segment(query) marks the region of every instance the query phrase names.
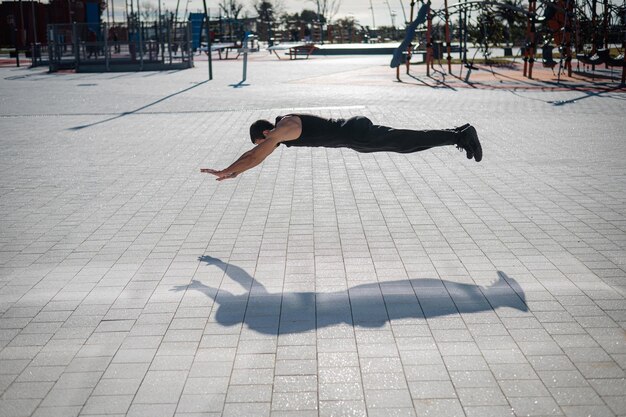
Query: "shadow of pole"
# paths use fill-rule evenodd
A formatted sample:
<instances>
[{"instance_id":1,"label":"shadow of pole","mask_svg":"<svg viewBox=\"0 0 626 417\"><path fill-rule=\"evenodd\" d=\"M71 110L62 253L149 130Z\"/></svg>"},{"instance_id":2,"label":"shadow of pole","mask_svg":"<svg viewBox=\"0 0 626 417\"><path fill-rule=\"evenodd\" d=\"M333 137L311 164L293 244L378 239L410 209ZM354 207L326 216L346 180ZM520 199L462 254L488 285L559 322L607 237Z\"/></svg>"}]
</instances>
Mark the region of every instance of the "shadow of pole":
<instances>
[{"instance_id":1,"label":"shadow of pole","mask_svg":"<svg viewBox=\"0 0 626 417\"><path fill-rule=\"evenodd\" d=\"M78 126L68 129L71 130L79 130L95 126L101 124L109 122L126 116L134 114L141 111L158 104L166 100L191 90L199 86L208 82L209 80L198 82L198 83L192 86L171 94L148 104L131 111L121 113L117 115L100 121L85 125Z\"/></svg>"}]
</instances>

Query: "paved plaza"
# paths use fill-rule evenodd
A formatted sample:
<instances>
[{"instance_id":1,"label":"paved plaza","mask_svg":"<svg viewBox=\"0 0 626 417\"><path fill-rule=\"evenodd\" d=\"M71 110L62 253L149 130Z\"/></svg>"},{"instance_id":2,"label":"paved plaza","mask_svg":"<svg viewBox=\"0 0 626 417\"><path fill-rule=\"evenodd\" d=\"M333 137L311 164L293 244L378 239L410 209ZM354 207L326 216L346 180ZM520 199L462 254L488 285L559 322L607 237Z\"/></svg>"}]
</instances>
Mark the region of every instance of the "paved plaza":
<instances>
[{"instance_id":1,"label":"paved plaza","mask_svg":"<svg viewBox=\"0 0 626 417\"><path fill-rule=\"evenodd\" d=\"M263 54L250 58L247 80L242 84L242 60L213 61L214 79L207 82L207 60L185 71L101 74L47 73L46 68L0 68L0 417L128 416L133 417L355 417L626 416L626 90L577 87L567 92L552 84L509 84L506 77L486 77L478 87L439 73L427 79L421 66L397 83L387 56L316 57L292 62ZM359 154L345 149L279 148L263 164L233 180L218 182L199 168L224 168L250 147L247 128L252 121L300 111L330 117L367 116L378 124L417 129L446 128L470 122L478 128L485 156L478 164L451 146L414 154Z\"/></svg>"}]
</instances>

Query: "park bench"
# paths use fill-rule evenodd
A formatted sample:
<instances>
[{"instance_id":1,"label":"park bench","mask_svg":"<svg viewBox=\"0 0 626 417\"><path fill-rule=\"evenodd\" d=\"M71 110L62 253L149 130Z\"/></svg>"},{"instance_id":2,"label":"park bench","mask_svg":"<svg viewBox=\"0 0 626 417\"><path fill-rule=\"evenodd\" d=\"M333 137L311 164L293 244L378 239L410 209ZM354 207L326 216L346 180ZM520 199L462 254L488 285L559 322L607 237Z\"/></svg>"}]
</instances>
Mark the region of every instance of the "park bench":
<instances>
[{"instance_id":1,"label":"park bench","mask_svg":"<svg viewBox=\"0 0 626 417\"><path fill-rule=\"evenodd\" d=\"M299 44L295 45L284 44L280 45L275 45L268 48L268 50L272 52L280 59L282 59L277 51L287 51L283 54L289 56L289 60L294 60L300 58L307 59L314 50L318 48L313 44Z\"/></svg>"},{"instance_id":2,"label":"park bench","mask_svg":"<svg viewBox=\"0 0 626 417\"><path fill-rule=\"evenodd\" d=\"M234 43L229 44L220 44L212 45L212 51L218 51L218 56L220 60L233 59L238 59L240 53L239 49L242 47ZM229 57L229 53L236 53L236 55Z\"/></svg>"}]
</instances>

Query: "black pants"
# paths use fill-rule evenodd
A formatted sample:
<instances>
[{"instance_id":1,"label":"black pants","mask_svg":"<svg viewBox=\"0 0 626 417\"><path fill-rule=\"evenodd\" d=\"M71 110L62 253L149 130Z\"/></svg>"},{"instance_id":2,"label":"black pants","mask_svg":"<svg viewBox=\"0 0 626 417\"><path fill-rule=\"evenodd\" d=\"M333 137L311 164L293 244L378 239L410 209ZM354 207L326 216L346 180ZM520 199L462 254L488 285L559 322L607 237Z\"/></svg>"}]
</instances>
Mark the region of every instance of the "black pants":
<instances>
[{"instance_id":1,"label":"black pants","mask_svg":"<svg viewBox=\"0 0 626 417\"><path fill-rule=\"evenodd\" d=\"M453 130L421 130L395 129L387 126L375 125L366 117L359 116L347 119L342 128L346 128L346 132L349 136L349 147L359 152L367 153L372 152L386 152L409 153L417 152L439 146L454 145L458 143L460 134Z\"/></svg>"}]
</instances>

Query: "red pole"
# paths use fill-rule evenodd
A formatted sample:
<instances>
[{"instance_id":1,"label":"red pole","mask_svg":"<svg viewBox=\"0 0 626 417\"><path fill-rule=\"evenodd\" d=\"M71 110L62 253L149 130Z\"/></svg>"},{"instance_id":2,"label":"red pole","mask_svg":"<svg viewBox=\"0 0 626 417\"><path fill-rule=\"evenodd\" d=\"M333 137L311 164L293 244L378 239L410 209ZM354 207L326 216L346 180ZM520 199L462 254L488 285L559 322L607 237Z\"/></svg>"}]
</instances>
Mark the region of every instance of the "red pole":
<instances>
[{"instance_id":1,"label":"red pole","mask_svg":"<svg viewBox=\"0 0 626 417\"><path fill-rule=\"evenodd\" d=\"M523 76L526 77L527 76L528 64L528 46L530 43L530 29L531 23L530 19L532 18L530 16L531 6L529 1L529 13L527 16L526 40L526 44L524 50L524 55L523 62L524 60L523 72Z\"/></svg>"},{"instance_id":2,"label":"red pole","mask_svg":"<svg viewBox=\"0 0 626 417\"><path fill-rule=\"evenodd\" d=\"M535 20L536 4L536 0L529 0L530 25L529 23L530 37L530 47L527 51L528 61L528 78L532 79L532 73L534 61L535 49Z\"/></svg>"}]
</instances>

